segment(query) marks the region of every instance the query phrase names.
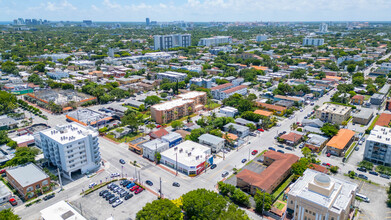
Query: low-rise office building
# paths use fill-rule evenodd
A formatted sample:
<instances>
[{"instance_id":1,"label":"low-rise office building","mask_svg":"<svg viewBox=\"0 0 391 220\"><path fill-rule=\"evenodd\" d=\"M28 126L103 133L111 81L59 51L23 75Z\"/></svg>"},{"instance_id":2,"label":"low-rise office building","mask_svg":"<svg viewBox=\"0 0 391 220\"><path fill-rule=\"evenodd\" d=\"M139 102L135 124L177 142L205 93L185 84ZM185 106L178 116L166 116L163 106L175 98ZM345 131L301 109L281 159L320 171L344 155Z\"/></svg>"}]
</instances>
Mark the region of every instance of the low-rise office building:
<instances>
[{"instance_id":1,"label":"low-rise office building","mask_svg":"<svg viewBox=\"0 0 391 220\"><path fill-rule=\"evenodd\" d=\"M364 159L370 161L374 163L383 165L387 166L391 166L391 128L379 126L377 124L371 131L371 132L366 141L365 149L364 154Z\"/></svg>"},{"instance_id":2,"label":"low-rise office building","mask_svg":"<svg viewBox=\"0 0 391 220\"><path fill-rule=\"evenodd\" d=\"M353 209L356 193L358 188L357 184L344 180L336 178L320 172L315 171L311 169L307 169L302 177L301 177L291 186L289 188L287 203L287 213L293 217L293 219L302 220L307 220L311 219L318 220L345 220L349 219L349 215Z\"/></svg>"},{"instance_id":3,"label":"low-rise office building","mask_svg":"<svg viewBox=\"0 0 391 220\"><path fill-rule=\"evenodd\" d=\"M345 152L347 149L351 144L355 135L355 132L348 129L340 129L336 135L326 144L327 148L327 152L337 156L344 156Z\"/></svg>"},{"instance_id":4,"label":"low-rise office building","mask_svg":"<svg viewBox=\"0 0 391 220\"><path fill-rule=\"evenodd\" d=\"M198 139L200 144L202 144L210 147L212 151L212 152L216 153L221 151L220 150L224 147L225 141L225 139L218 137L214 135L208 134L202 134Z\"/></svg>"},{"instance_id":5,"label":"low-rise office building","mask_svg":"<svg viewBox=\"0 0 391 220\"><path fill-rule=\"evenodd\" d=\"M8 181L14 189L16 189L21 196L26 200L33 197L37 196L37 191L44 192L50 190L50 178L45 172L40 169L33 163L29 163L16 167L6 169L6 176Z\"/></svg>"},{"instance_id":6,"label":"low-rise office building","mask_svg":"<svg viewBox=\"0 0 391 220\"><path fill-rule=\"evenodd\" d=\"M318 108L315 112L315 117L325 122L328 122L341 125L343 121L347 121L350 117L352 108L347 106L338 105L329 103L325 103L324 105Z\"/></svg>"},{"instance_id":7,"label":"low-rise office building","mask_svg":"<svg viewBox=\"0 0 391 220\"><path fill-rule=\"evenodd\" d=\"M161 158L160 163L172 168L177 171L185 174L189 176L194 176L198 175L203 171L211 164L213 164L213 157L211 154L211 148L188 140L180 144L161 153Z\"/></svg>"},{"instance_id":8,"label":"low-rise office building","mask_svg":"<svg viewBox=\"0 0 391 220\"><path fill-rule=\"evenodd\" d=\"M234 117L238 114L238 110L235 108L229 106L225 106L225 107L220 108L220 112L221 114L225 114L228 117Z\"/></svg>"},{"instance_id":9,"label":"low-rise office building","mask_svg":"<svg viewBox=\"0 0 391 220\"><path fill-rule=\"evenodd\" d=\"M169 142L164 141L160 139L156 139L140 144L139 147L141 147L143 151L143 157L148 159L152 161L155 161L155 156L157 152L161 153L162 152L168 149L169 149Z\"/></svg>"},{"instance_id":10,"label":"low-rise office building","mask_svg":"<svg viewBox=\"0 0 391 220\"><path fill-rule=\"evenodd\" d=\"M366 108L361 108L358 113L353 114L353 118L352 122L355 123L363 125L367 125L370 122L374 115L373 116L374 111L372 109Z\"/></svg>"},{"instance_id":11,"label":"low-rise office building","mask_svg":"<svg viewBox=\"0 0 391 220\"><path fill-rule=\"evenodd\" d=\"M224 131L232 133L242 138L248 136L249 132L249 128L246 126L244 126L232 123L228 123L223 127L224 129Z\"/></svg>"}]
</instances>

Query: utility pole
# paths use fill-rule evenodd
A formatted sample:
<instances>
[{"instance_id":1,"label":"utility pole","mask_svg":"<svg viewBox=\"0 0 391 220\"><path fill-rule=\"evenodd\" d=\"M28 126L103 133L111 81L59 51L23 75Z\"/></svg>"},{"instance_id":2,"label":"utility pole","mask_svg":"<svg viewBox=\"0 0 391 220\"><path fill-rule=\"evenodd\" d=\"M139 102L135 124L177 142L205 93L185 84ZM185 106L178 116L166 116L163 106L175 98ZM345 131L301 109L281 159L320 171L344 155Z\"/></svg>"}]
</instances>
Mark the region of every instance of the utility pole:
<instances>
[{"instance_id":1,"label":"utility pole","mask_svg":"<svg viewBox=\"0 0 391 220\"><path fill-rule=\"evenodd\" d=\"M178 168L177 165L178 167L177 156L177 152L176 154L176 177L178 174Z\"/></svg>"},{"instance_id":2,"label":"utility pole","mask_svg":"<svg viewBox=\"0 0 391 220\"><path fill-rule=\"evenodd\" d=\"M161 177L159 178L160 184L160 192L159 190L160 194L160 198L162 198L162 184Z\"/></svg>"},{"instance_id":3,"label":"utility pole","mask_svg":"<svg viewBox=\"0 0 391 220\"><path fill-rule=\"evenodd\" d=\"M63 189L61 177L61 174L58 167L57 166L58 175L61 189L62 192Z\"/></svg>"}]
</instances>

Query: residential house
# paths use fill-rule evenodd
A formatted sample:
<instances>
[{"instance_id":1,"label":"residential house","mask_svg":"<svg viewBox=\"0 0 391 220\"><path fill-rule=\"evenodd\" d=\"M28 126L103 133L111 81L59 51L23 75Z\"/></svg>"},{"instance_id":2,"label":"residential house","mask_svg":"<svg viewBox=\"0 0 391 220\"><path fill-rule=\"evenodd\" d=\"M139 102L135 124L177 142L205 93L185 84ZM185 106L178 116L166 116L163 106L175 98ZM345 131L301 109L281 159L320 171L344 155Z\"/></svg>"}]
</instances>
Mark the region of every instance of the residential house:
<instances>
[{"instance_id":1,"label":"residential house","mask_svg":"<svg viewBox=\"0 0 391 220\"><path fill-rule=\"evenodd\" d=\"M355 136L355 132L351 130L347 129L340 129L338 133L326 144L327 148L327 152L337 156L344 156L345 152L351 144L353 141L353 137Z\"/></svg>"}]
</instances>

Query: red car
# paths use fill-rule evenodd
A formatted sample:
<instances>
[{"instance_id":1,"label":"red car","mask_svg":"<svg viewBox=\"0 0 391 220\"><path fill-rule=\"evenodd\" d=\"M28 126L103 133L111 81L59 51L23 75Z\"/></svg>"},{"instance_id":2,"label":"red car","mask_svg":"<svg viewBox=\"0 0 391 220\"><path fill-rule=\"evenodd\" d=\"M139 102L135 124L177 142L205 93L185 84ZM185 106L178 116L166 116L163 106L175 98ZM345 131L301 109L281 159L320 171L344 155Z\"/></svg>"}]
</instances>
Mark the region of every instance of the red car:
<instances>
[{"instance_id":1,"label":"red car","mask_svg":"<svg viewBox=\"0 0 391 220\"><path fill-rule=\"evenodd\" d=\"M255 155L259 152L257 150L253 150L251 154L254 155Z\"/></svg>"},{"instance_id":2,"label":"red car","mask_svg":"<svg viewBox=\"0 0 391 220\"><path fill-rule=\"evenodd\" d=\"M5 173L5 169L1 170L0 169L0 174L1 174Z\"/></svg>"},{"instance_id":3,"label":"red car","mask_svg":"<svg viewBox=\"0 0 391 220\"><path fill-rule=\"evenodd\" d=\"M156 128L160 128L161 126L162 125L157 125Z\"/></svg>"},{"instance_id":4,"label":"red car","mask_svg":"<svg viewBox=\"0 0 391 220\"><path fill-rule=\"evenodd\" d=\"M143 191L145 189L142 188L140 188L136 190L135 193L136 194L137 194Z\"/></svg>"},{"instance_id":5,"label":"red car","mask_svg":"<svg viewBox=\"0 0 391 220\"><path fill-rule=\"evenodd\" d=\"M17 200L16 202L15 198L11 198L10 200L9 198L9 201L12 206L16 206L17 204Z\"/></svg>"},{"instance_id":6,"label":"red car","mask_svg":"<svg viewBox=\"0 0 391 220\"><path fill-rule=\"evenodd\" d=\"M263 132L264 132L264 129L260 128L260 129L257 130Z\"/></svg>"},{"instance_id":7,"label":"red car","mask_svg":"<svg viewBox=\"0 0 391 220\"><path fill-rule=\"evenodd\" d=\"M139 187L140 186L136 185L134 186L129 190L132 192L138 189Z\"/></svg>"},{"instance_id":8,"label":"red car","mask_svg":"<svg viewBox=\"0 0 391 220\"><path fill-rule=\"evenodd\" d=\"M331 167L331 164L330 163L326 163L327 166L330 167Z\"/></svg>"},{"instance_id":9,"label":"red car","mask_svg":"<svg viewBox=\"0 0 391 220\"><path fill-rule=\"evenodd\" d=\"M329 153L327 153L327 157L330 157L332 155Z\"/></svg>"}]
</instances>

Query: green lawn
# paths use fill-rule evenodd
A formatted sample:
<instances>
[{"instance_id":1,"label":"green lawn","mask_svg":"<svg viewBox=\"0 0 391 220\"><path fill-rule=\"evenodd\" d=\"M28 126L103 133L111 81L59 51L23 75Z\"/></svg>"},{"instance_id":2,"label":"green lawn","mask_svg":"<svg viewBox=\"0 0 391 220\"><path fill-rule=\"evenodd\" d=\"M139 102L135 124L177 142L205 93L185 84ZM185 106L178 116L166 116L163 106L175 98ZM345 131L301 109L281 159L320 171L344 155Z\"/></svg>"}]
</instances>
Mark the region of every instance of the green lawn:
<instances>
[{"instance_id":1,"label":"green lawn","mask_svg":"<svg viewBox=\"0 0 391 220\"><path fill-rule=\"evenodd\" d=\"M272 195L274 199L275 198L292 182L294 175L291 175L288 179L284 180L286 181L279 185L279 186L273 193Z\"/></svg>"},{"instance_id":2,"label":"green lawn","mask_svg":"<svg viewBox=\"0 0 391 220\"><path fill-rule=\"evenodd\" d=\"M273 207L275 207L280 210L282 211L282 210L285 206L286 205L282 203L277 201L277 203L276 201L273 205Z\"/></svg>"},{"instance_id":3,"label":"green lawn","mask_svg":"<svg viewBox=\"0 0 391 220\"><path fill-rule=\"evenodd\" d=\"M355 141L354 144L353 142L347 151L345 155L345 159L355 147L357 144Z\"/></svg>"}]
</instances>

